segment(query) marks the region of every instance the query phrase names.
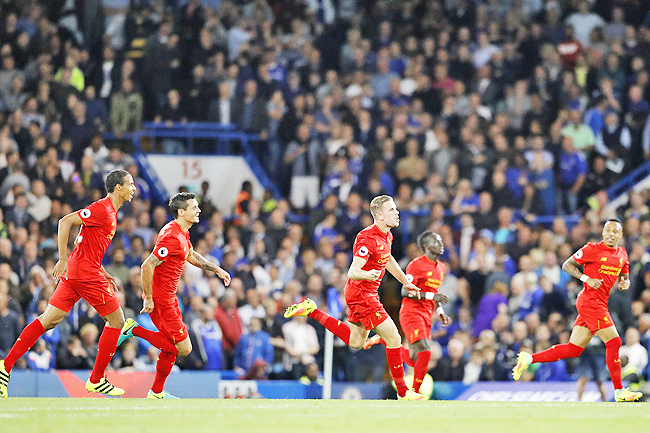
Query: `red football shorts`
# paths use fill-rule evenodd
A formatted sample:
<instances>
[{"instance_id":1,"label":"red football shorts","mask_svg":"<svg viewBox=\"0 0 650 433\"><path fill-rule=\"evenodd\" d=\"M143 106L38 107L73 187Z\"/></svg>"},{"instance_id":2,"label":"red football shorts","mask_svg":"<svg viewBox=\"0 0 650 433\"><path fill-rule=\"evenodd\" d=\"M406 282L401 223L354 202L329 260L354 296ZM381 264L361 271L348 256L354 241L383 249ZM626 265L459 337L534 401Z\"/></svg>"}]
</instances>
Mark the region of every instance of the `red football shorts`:
<instances>
[{"instance_id":1,"label":"red football shorts","mask_svg":"<svg viewBox=\"0 0 650 433\"><path fill-rule=\"evenodd\" d=\"M177 305L167 305L159 306L154 302L154 310L149 314L152 321L159 331L170 341L174 344L178 343L184 340L188 337L188 333L182 318L181 313Z\"/></svg>"},{"instance_id":2,"label":"red football shorts","mask_svg":"<svg viewBox=\"0 0 650 433\"><path fill-rule=\"evenodd\" d=\"M107 279L95 280L90 281L82 280L70 280L62 277L49 301L49 304L64 311L69 312L72 307L82 298L95 308L99 315L103 317L114 312L120 308L119 302L110 284Z\"/></svg>"},{"instance_id":3,"label":"red football shorts","mask_svg":"<svg viewBox=\"0 0 650 433\"><path fill-rule=\"evenodd\" d=\"M430 336L430 332L432 324L432 312L433 308L428 305L430 301L413 300L404 298L402 302L399 314L399 318L400 324L409 344L412 344L423 339L429 340Z\"/></svg>"},{"instance_id":4,"label":"red football shorts","mask_svg":"<svg viewBox=\"0 0 650 433\"><path fill-rule=\"evenodd\" d=\"M592 334L595 334L598 330L614 326L614 322L609 312L606 308L595 308L582 305L578 302L576 306L577 307L578 315L573 326L581 326L586 327L590 330Z\"/></svg>"},{"instance_id":5,"label":"red football shorts","mask_svg":"<svg viewBox=\"0 0 650 433\"><path fill-rule=\"evenodd\" d=\"M361 324L367 330L371 330L386 320L389 316L385 310L380 300L378 293L373 294L370 296L364 292L364 296L358 296L346 287L345 294L345 298L349 311L348 316L348 320L353 323Z\"/></svg>"}]
</instances>

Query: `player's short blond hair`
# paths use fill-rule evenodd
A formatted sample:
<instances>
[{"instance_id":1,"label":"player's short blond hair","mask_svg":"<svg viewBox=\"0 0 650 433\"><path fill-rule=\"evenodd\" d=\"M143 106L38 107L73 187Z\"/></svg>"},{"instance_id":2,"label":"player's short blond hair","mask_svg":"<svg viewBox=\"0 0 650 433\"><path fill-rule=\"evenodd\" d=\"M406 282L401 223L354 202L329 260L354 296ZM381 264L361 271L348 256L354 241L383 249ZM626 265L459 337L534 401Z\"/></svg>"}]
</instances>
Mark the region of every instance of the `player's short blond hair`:
<instances>
[{"instance_id":1,"label":"player's short blond hair","mask_svg":"<svg viewBox=\"0 0 650 433\"><path fill-rule=\"evenodd\" d=\"M373 217L374 218L375 218L377 213L381 208L385 202L392 199L393 198L387 195L381 195L374 198L373 199L370 204L370 211Z\"/></svg>"}]
</instances>

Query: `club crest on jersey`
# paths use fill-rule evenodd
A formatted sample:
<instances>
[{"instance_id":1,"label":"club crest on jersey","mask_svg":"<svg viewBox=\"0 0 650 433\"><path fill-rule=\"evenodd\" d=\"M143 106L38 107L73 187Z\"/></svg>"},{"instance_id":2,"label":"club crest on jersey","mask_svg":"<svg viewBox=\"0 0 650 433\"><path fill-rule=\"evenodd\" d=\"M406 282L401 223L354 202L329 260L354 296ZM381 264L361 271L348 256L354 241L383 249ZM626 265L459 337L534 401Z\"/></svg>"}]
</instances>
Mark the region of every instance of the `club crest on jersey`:
<instances>
[{"instance_id":1,"label":"club crest on jersey","mask_svg":"<svg viewBox=\"0 0 650 433\"><path fill-rule=\"evenodd\" d=\"M167 248L165 247L161 247L158 251L158 255L163 258L167 256L169 252Z\"/></svg>"},{"instance_id":2,"label":"club crest on jersey","mask_svg":"<svg viewBox=\"0 0 650 433\"><path fill-rule=\"evenodd\" d=\"M89 218L91 215L91 211L87 208L80 211L80 216L83 218Z\"/></svg>"},{"instance_id":3,"label":"club crest on jersey","mask_svg":"<svg viewBox=\"0 0 650 433\"><path fill-rule=\"evenodd\" d=\"M365 246L361 246L363 247L360 247L358 254L363 257L364 256L368 255L369 251L367 247Z\"/></svg>"},{"instance_id":4,"label":"club crest on jersey","mask_svg":"<svg viewBox=\"0 0 650 433\"><path fill-rule=\"evenodd\" d=\"M578 250L574 255L575 258L577 259L581 259L583 255L583 253L582 249Z\"/></svg>"},{"instance_id":5,"label":"club crest on jersey","mask_svg":"<svg viewBox=\"0 0 650 433\"><path fill-rule=\"evenodd\" d=\"M602 256L601 261L607 261L607 257L603 257Z\"/></svg>"}]
</instances>

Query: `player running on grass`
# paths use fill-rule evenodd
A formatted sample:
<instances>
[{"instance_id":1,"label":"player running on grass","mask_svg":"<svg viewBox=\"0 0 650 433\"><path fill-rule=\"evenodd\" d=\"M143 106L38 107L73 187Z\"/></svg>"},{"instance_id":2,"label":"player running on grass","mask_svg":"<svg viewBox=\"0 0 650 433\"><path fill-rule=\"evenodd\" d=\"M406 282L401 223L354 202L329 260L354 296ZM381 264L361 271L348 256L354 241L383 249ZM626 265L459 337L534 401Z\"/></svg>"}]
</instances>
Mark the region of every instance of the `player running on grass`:
<instances>
[{"instance_id":1,"label":"player running on grass","mask_svg":"<svg viewBox=\"0 0 650 433\"><path fill-rule=\"evenodd\" d=\"M58 231L58 245L59 259L53 270L53 275L58 283L45 311L24 329L4 360L0 361L0 398L8 398L9 375L16 361L47 331L59 324L78 300L82 298L95 308L106 323L98 343L98 351L92 373L85 386L87 391L114 396L124 395L124 390L113 386L104 378L105 370L115 352L121 328L124 324L124 315L113 289L118 290L114 278L106 272L100 263L116 232L117 211L124 202L131 201L136 190L132 176L127 171L118 169L110 172L105 179L107 196L76 212L67 215L59 220ZM73 226L83 226L75 240L76 247L70 256L66 255L70 231Z\"/></svg>"},{"instance_id":2,"label":"player running on grass","mask_svg":"<svg viewBox=\"0 0 650 433\"><path fill-rule=\"evenodd\" d=\"M447 296L437 293L440 285L444 279L445 265L437 259L444 251L444 246L440 235L431 231L427 230L418 237L417 242L424 254L410 262L406 269L406 276L408 280L421 289L420 296L413 296L404 287L402 291L403 298L399 315L399 320L409 345L409 350L402 348L402 357L406 363L414 368L414 375L413 390L419 392L420 387L427 372L431 354L429 343L432 320L436 301L438 305L437 312L443 325L448 327L451 321L440 305L448 302ZM377 334L366 341L363 348L367 349L377 343L385 344Z\"/></svg>"},{"instance_id":3,"label":"player running on grass","mask_svg":"<svg viewBox=\"0 0 650 433\"><path fill-rule=\"evenodd\" d=\"M164 391L164 384L171 371L177 356L186 356L191 352L192 347L187 330L183 322L176 295L178 284L186 261L201 269L213 272L228 286L231 280L230 275L223 269L207 260L193 249L189 236L189 230L192 225L199 222L200 207L193 193L178 193L169 200L169 207L175 219L166 224L160 231L153 251L142 265L143 308L140 313L149 313L152 321L159 331L155 332L145 329L132 319L127 320L120 335L118 345L135 335L146 340L162 351L158 358L154 382L146 398L151 399L173 399L177 398Z\"/></svg>"},{"instance_id":4,"label":"player running on grass","mask_svg":"<svg viewBox=\"0 0 650 433\"><path fill-rule=\"evenodd\" d=\"M405 383L402 357L401 338L396 326L381 304L377 291L386 269L401 282L408 291L417 296L420 289L410 282L391 253L393 236L389 229L399 226L399 213L392 198L385 195L374 197L370 205L370 210L374 220L374 224L364 229L357 235L353 247L353 260L348 272L348 279L345 289L345 297L349 312L349 326L319 310L313 300L309 299L289 307L283 315L288 318L295 316L308 316L315 319L352 348L361 349L370 331L373 330L386 341L386 355L390 371L397 388L398 398L402 400L427 400L428 397L420 394L407 387Z\"/></svg>"},{"instance_id":5,"label":"player running on grass","mask_svg":"<svg viewBox=\"0 0 650 433\"><path fill-rule=\"evenodd\" d=\"M615 390L615 402L626 402L639 400L643 394L639 392L633 392L628 388L623 388L621 378L621 364L619 353L622 342L608 310L608 300L611 289L620 275L619 290L626 290L630 287L629 272L629 260L625 248L616 246L623 235L622 221L613 217L605 222L602 233L603 241L596 244L588 243L566 260L562 267L564 271L583 282L583 289L578 295L576 305L578 314L568 343L554 346L541 352L531 355L525 352L519 352L517 365L513 368L513 379L519 380L523 372L531 363L542 362L552 362L567 358L579 357L595 333L606 345L606 362ZM584 274L576 267L584 264Z\"/></svg>"}]
</instances>

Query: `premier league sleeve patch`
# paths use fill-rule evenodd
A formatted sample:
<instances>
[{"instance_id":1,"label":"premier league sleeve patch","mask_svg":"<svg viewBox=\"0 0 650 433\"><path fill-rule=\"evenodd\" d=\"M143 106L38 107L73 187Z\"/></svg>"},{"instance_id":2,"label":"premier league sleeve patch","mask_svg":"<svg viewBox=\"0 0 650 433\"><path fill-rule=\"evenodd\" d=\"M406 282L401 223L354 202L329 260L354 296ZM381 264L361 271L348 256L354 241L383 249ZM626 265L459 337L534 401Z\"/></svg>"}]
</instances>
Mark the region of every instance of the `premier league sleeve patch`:
<instances>
[{"instance_id":1,"label":"premier league sleeve patch","mask_svg":"<svg viewBox=\"0 0 650 433\"><path fill-rule=\"evenodd\" d=\"M361 246L359 249L358 254L359 256L364 257L368 255L369 251L367 247L365 246Z\"/></svg>"},{"instance_id":2,"label":"premier league sleeve patch","mask_svg":"<svg viewBox=\"0 0 650 433\"><path fill-rule=\"evenodd\" d=\"M85 208L80 211L79 214L82 219L86 219L90 217L91 216L91 212L90 209Z\"/></svg>"},{"instance_id":3,"label":"premier league sleeve patch","mask_svg":"<svg viewBox=\"0 0 650 433\"><path fill-rule=\"evenodd\" d=\"M583 250L581 249L579 250L574 254L574 258L579 260L580 259L583 257Z\"/></svg>"},{"instance_id":4,"label":"premier league sleeve patch","mask_svg":"<svg viewBox=\"0 0 650 433\"><path fill-rule=\"evenodd\" d=\"M158 256L162 258L163 258L167 256L169 252L168 248L164 247L162 247L158 249Z\"/></svg>"}]
</instances>

